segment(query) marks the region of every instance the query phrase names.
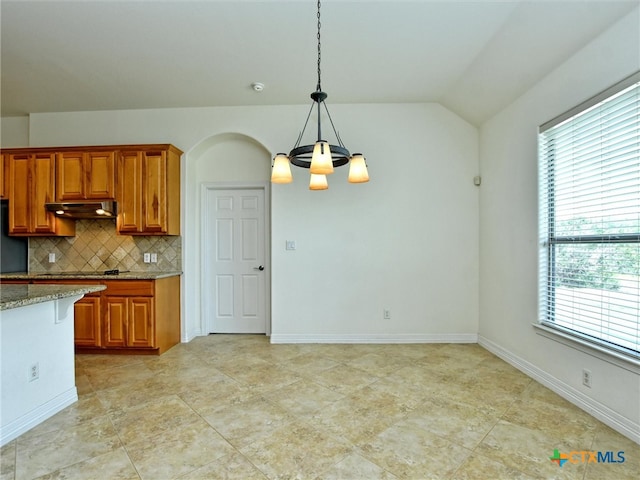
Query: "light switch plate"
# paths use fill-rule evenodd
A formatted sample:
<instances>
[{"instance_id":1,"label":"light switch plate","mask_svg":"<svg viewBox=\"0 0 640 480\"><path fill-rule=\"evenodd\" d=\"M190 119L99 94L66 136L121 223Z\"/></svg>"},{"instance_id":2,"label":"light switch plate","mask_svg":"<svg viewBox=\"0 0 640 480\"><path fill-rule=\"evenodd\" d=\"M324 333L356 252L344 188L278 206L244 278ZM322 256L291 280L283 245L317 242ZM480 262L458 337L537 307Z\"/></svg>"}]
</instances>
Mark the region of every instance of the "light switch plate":
<instances>
[{"instance_id":1,"label":"light switch plate","mask_svg":"<svg viewBox=\"0 0 640 480\"><path fill-rule=\"evenodd\" d=\"M296 250L296 242L293 240L287 240L286 243L286 250Z\"/></svg>"}]
</instances>

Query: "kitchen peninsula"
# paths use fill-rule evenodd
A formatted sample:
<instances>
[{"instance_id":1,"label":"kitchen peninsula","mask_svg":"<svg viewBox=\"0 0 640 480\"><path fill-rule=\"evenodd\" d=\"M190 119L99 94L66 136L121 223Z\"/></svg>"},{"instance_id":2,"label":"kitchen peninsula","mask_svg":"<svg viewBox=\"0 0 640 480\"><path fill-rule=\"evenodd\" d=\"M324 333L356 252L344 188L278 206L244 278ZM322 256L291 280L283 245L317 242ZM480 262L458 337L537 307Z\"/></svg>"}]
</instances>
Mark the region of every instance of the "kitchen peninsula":
<instances>
[{"instance_id":1,"label":"kitchen peninsula","mask_svg":"<svg viewBox=\"0 0 640 480\"><path fill-rule=\"evenodd\" d=\"M75 315L74 344L77 353L89 353L162 354L180 341L180 271L156 272L119 272L107 275L103 272L70 272L18 273L0 274L0 281L3 285L20 283L34 285L98 285L102 287L99 292L90 293L75 303Z\"/></svg>"},{"instance_id":2,"label":"kitchen peninsula","mask_svg":"<svg viewBox=\"0 0 640 480\"><path fill-rule=\"evenodd\" d=\"M74 303L86 295L106 289L101 285L18 285L2 284L0 288L1 394L0 411L0 446L5 444L79 399L75 384L74 335Z\"/></svg>"}]
</instances>

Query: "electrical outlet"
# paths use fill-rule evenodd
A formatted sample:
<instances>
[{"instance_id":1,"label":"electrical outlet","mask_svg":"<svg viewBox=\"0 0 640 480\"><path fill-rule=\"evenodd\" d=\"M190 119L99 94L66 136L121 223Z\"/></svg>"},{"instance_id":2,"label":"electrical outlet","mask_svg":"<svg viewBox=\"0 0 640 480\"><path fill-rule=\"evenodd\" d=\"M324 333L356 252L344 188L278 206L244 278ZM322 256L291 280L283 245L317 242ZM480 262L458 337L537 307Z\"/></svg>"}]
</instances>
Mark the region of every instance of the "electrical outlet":
<instances>
[{"instance_id":1,"label":"electrical outlet","mask_svg":"<svg viewBox=\"0 0 640 480\"><path fill-rule=\"evenodd\" d=\"M592 384L592 376L591 371L587 369L583 369L582 376L582 383L587 387L591 388Z\"/></svg>"},{"instance_id":2,"label":"electrical outlet","mask_svg":"<svg viewBox=\"0 0 640 480\"><path fill-rule=\"evenodd\" d=\"M55 263L56 261L56 254L54 253L49 253L48 255L48 259L49 263Z\"/></svg>"},{"instance_id":3,"label":"electrical outlet","mask_svg":"<svg viewBox=\"0 0 640 480\"><path fill-rule=\"evenodd\" d=\"M143 258L143 262L146 263L150 263L151 261L151 254L149 253L144 253Z\"/></svg>"},{"instance_id":4,"label":"electrical outlet","mask_svg":"<svg viewBox=\"0 0 640 480\"><path fill-rule=\"evenodd\" d=\"M389 309L384 309L383 312L383 317L386 321L387 320L391 319L391 313Z\"/></svg>"},{"instance_id":5,"label":"electrical outlet","mask_svg":"<svg viewBox=\"0 0 640 480\"><path fill-rule=\"evenodd\" d=\"M150 259L151 263L157 263L158 260L157 253L151 253L151 257Z\"/></svg>"},{"instance_id":6,"label":"electrical outlet","mask_svg":"<svg viewBox=\"0 0 640 480\"><path fill-rule=\"evenodd\" d=\"M38 379L39 377L39 362L36 362L29 367L28 377L30 382Z\"/></svg>"}]
</instances>

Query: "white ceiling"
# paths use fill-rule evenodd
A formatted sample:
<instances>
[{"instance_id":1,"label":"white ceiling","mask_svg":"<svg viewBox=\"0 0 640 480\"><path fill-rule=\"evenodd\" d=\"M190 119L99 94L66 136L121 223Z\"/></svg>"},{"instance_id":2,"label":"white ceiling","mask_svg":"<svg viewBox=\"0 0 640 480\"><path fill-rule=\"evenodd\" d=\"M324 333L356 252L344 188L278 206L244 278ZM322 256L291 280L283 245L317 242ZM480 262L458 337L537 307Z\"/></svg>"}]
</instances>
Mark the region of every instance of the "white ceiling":
<instances>
[{"instance_id":1,"label":"white ceiling","mask_svg":"<svg viewBox=\"0 0 640 480\"><path fill-rule=\"evenodd\" d=\"M1 116L45 112L183 107L296 104L310 102L309 93L315 90L317 75L316 0L209 1L21 1L1 0ZM329 95L327 103L439 102L477 125L491 117L600 33L640 4L640 0L537 0L533 1L381 0L324 0L322 7L322 87ZM264 82L265 90L258 94L251 89L251 82Z\"/></svg>"}]
</instances>

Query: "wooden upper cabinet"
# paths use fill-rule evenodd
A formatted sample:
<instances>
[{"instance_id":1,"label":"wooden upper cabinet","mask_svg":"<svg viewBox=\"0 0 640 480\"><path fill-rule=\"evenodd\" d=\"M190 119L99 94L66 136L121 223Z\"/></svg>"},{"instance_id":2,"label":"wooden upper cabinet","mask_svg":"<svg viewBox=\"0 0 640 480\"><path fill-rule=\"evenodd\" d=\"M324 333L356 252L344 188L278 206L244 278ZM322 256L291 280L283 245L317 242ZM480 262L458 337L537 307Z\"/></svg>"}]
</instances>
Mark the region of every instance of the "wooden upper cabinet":
<instances>
[{"instance_id":1,"label":"wooden upper cabinet","mask_svg":"<svg viewBox=\"0 0 640 480\"><path fill-rule=\"evenodd\" d=\"M8 157L4 154L0 154L0 199L4 199L8 198Z\"/></svg>"},{"instance_id":2,"label":"wooden upper cabinet","mask_svg":"<svg viewBox=\"0 0 640 480\"><path fill-rule=\"evenodd\" d=\"M56 161L56 195L57 201L90 200L113 200L115 196L115 151L95 152L80 152L73 151L58 153Z\"/></svg>"},{"instance_id":3,"label":"wooden upper cabinet","mask_svg":"<svg viewBox=\"0 0 640 480\"><path fill-rule=\"evenodd\" d=\"M118 164L118 206L117 229L118 233L123 234L134 234L139 233L142 229L142 152L136 151L131 152L121 152Z\"/></svg>"},{"instance_id":4,"label":"wooden upper cabinet","mask_svg":"<svg viewBox=\"0 0 640 480\"><path fill-rule=\"evenodd\" d=\"M182 152L173 146L167 145L162 148L125 151L121 151L118 166L118 182L117 186L119 211L118 220L118 233L133 235L180 235L180 157Z\"/></svg>"},{"instance_id":5,"label":"wooden upper cabinet","mask_svg":"<svg viewBox=\"0 0 640 480\"><path fill-rule=\"evenodd\" d=\"M144 182L143 187L143 223L142 227L145 232L152 232L165 233L167 230L167 209L169 200L167 196L167 152L144 152L142 161Z\"/></svg>"},{"instance_id":6,"label":"wooden upper cabinet","mask_svg":"<svg viewBox=\"0 0 640 480\"><path fill-rule=\"evenodd\" d=\"M75 224L72 220L58 218L46 210L45 203L54 201L55 183L55 153L37 153L33 154L18 154L8 155L9 163L9 196L11 200L9 204L9 235L16 235L35 236L39 235L56 236L71 236L75 234Z\"/></svg>"},{"instance_id":7,"label":"wooden upper cabinet","mask_svg":"<svg viewBox=\"0 0 640 480\"><path fill-rule=\"evenodd\" d=\"M75 220L56 217L45 209L45 203L52 202L117 200L117 233L128 235L180 235L180 162L182 151L170 144L153 144L149 145L134 145L47 147L5 149L0 152L2 161L8 165L8 170L0 164L0 198L10 198L10 235L75 235Z\"/></svg>"},{"instance_id":8,"label":"wooden upper cabinet","mask_svg":"<svg viewBox=\"0 0 640 480\"><path fill-rule=\"evenodd\" d=\"M30 206L31 202L30 195L31 186L30 175L31 155L26 154L22 155L9 155L8 159L9 163L9 193L11 201L9 203L9 232L14 235L21 234L28 234L31 230Z\"/></svg>"}]
</instances>

